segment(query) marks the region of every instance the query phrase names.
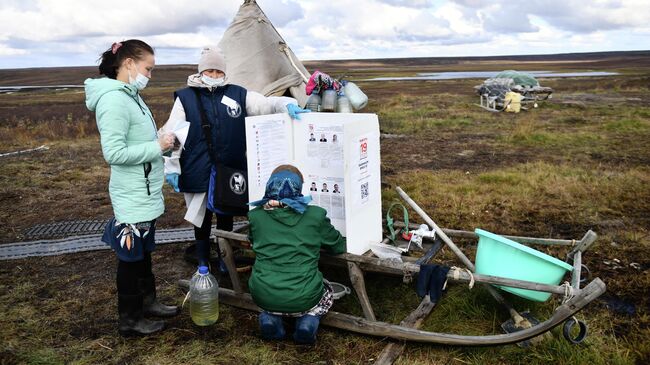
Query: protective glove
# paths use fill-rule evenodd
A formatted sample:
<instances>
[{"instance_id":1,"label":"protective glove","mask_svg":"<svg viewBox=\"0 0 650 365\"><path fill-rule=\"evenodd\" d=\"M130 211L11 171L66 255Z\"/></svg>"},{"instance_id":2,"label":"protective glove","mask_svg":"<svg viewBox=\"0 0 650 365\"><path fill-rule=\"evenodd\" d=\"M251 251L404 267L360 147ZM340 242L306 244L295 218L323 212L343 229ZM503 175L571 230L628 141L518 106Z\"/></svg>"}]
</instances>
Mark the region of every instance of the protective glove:
<instances>
[{"instance_id":1,"label":"protective glove","mask_svg":"<svg viewBox=\"0 0 650 365\"><path fill-rule=\"evenodd\" d=\"M178 186L179 174L175 173L168 173L170 174L165 174L165 178L167 183L171 186L172 186L175 192L179 192L180 191Z\"/></svg>"},{"instance_id":2,"label":"protective glove","mask_svg":"<svg viewBox=\"0 0 650 365\"><path fill-rule=\"evenodd\" d=\"M297 104L287 104L286 107L288 113L292 119L296 120L300 120L300 118L299 114L302 113L306 113L312 111L308 109L304 109L300 108Z\"/></svg>"}]
</instances>

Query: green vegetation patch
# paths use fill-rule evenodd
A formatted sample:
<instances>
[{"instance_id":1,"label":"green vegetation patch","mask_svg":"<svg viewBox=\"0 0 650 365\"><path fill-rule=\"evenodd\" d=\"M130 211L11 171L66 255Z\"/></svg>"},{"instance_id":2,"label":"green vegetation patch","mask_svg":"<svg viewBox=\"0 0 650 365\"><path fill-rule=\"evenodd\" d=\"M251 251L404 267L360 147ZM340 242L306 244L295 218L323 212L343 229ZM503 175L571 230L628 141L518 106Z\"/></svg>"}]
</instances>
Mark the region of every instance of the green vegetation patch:
<instances>
[{"instance_id":1,"label":"green vegetation patch","mask_svg":"<svg viewBox=\"0 0 650 365\"><path fill-rule=\"evenodd\" d=\"M648 120L634 119L623 119L606 123L604 127L607 131L623 133L648 132L650 131L650 116Z\"/></svg>"},{"instance_id":2,"label":"green vegetation patch","mask_svg":"<svg viewBox=\"0 0 650 365\"><path fill-rule=\"evenodd\" d=\"M636 205L640 201L650 201L650 169L638 168L622 171L586 169L566 164L555 165L544 162L536 162L475 174L456 171L419 171L401 174L391 179L391 183L399 185L441 225L455 228L472 230L478 227L503 233L545 236L562 226L573 227L567 231L557 233L572 234L579 238L587 227L591 227L604 219L627 219L631 210L637 211L639 218L644 214L650 215L649 207ZM397 198L395 191L386 190L384 194L384 205ZM642 219L636 222L640 227L646 221Z\"/></svg>"}]
</instances>

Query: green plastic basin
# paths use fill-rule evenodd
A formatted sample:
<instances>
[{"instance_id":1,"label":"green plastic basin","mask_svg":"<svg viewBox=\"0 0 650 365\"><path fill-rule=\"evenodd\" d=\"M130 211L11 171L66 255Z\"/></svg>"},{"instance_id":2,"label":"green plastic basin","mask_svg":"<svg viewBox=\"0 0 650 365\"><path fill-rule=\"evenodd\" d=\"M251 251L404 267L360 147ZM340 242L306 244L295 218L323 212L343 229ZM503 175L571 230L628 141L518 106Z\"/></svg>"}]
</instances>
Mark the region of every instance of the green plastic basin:
<instances>
[{"instance_id":1,"label":"green plastic basin","mask_svg":"<svg viewBox=\"0 0 650 365\"><path fill-rule=\"evenodd\" d=\"M522 280L552 285L558 285L566 273L572 270L572 266L558 259L506 238L490 232L475 228L475 232L479 237L478 245L475 262L476 273L513 279ZM511 293L530 300L543 302L549 299L551 293L501 286L497 287Z\"/></svg>"}]
</instances>

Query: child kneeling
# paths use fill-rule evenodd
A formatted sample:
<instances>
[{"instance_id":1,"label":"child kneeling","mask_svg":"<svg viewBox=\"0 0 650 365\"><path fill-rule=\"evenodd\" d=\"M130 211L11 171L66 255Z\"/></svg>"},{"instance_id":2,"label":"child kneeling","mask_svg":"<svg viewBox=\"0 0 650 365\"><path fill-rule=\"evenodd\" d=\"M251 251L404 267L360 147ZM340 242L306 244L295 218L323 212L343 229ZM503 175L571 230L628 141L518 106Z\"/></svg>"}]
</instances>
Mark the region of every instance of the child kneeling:
<instances>
[{"instance_id":1,"label":"child kneeling","mask_svg":"<svg viewBox=\"0 0 650 365\"><path fill-rule=\"evenodd\" d=\"M249 204L257 207L248 213L250 225L250 237L256 258L249 284L249 289L256 304L264 311L258 316L262 337L269 340L280 340L286 335L282 317L296 317L294 341L301 344L314 344L321 316L325 315L333 304L332 289L324 280L318 268L321 247L334 254L346 252L345 239L332 225L323 208L308 205L312 198L301 195L303 176L298 169L290 165L283 165L276 168L267 182L264 198Z\"/></svg>"}]
</instances>

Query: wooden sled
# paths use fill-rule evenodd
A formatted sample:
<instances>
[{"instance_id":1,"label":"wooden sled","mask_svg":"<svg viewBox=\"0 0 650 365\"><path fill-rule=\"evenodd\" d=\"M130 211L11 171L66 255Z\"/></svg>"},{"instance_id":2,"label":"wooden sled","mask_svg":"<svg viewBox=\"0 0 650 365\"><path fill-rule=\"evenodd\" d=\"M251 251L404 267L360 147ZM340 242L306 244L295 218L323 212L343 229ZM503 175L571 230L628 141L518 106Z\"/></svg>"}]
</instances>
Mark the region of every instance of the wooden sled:
<instances>
[{"instance_id":1,"label":"wooden sled","mask_svg":"<svg viewBox=\"0 0 650 365\"><path fill-rule=\"evenodd\" d=\"M517 85L509 90L521 94L521 109L526 110L537 107L539 102L545 101L552 98L553 89L549 87L543 87L539 86L531 87L524 87ZM491 95L487 93L479 93L479 104L476 105L490 112L502 112L506 110L510 102L505 101L505 91L495 95ZM478 92L480 85L474 88Z\"/></svg>"},{"instance_id":2,"label":"wooden sled","mask_svg":"<svg viewBox=\"0 0 650 365\"><path fill-rule=\"evenodd\" d=\"M348 254L330 255L322 254L320 260L321 264L347 267L351 282L363 310L364 318L332 311L322 318L321 324L365 335L385 337L395 340L459 346L490 346L518 343L538 336L565 322L565 337L574 343L580 342L586 334L586 325L573 316L606 291L606 285L597 277L581 289L582 254L593 244L597 237L595 233L589 230L580 241L537 238L504 236L524 244L554 245L567 246L571 248L567 258L573 265L570 285L549 285L500 277L472 274L474 266L448 237L476 238L475 232L441 229L398 187L398 192L417 213L424 218L428 225L436 230L442 240L425 245L428 250L422 258L403 257L403 262L375 258L370 251L363 255ZM420 265L429 262L442 247L443 241L461 260L468 269L452 268L447 276L448 281L463 282L473 281L484 284L497 301L505 306L512 318L522 329L515 332L495 335L471 336L423 331L416 329L436 305L426 296L415 310L400 324L393 324L377 321L365 288L364 272L371 272L402 276L414 276L420 271ZM510 305L492 285L500 285L546 292L565 296L562 304L557 307L550 318L535 325L524 325L528 321ZM251 246L247 234L217 230L216 237L229 273L237 273L233 252L233 247L250 251ZM233 289L220 288L220 299L225 304L252 311L260 311L249 294L244 292L239 275L230 275ZM391 364L403 349L403 343L389 343L376 363ZM580 325L580 333L577 339L570 337L569 332L574 325Z\"/></svg>"}]
</instances>

